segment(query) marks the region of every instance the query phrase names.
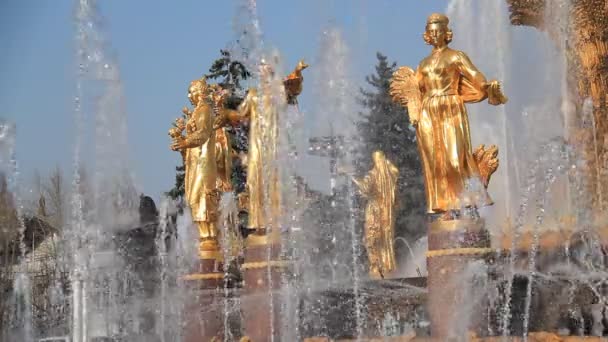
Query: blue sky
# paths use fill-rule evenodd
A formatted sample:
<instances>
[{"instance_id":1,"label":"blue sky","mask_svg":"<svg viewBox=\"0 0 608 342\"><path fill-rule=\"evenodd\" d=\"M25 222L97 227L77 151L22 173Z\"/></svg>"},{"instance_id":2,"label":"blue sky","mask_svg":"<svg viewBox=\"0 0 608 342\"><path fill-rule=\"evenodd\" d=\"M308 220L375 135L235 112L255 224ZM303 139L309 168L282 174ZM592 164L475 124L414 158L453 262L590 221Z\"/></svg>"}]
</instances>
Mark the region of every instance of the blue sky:
<instances>
[{"instance_id":1,"label":"blue sky","mask_svg":"<svg viewBox=\"0 0 608 342\"><path fill-rule=\"evenodd\" d=\"M188 82L206 72L212 61L219 56L219 51L235 39L233 24L239 1L204 1L200 0L156 1L99 1L99 7L104 20L105 34L118 62L124 84L129 128L129 154L134 175L140 190L155 197L171 187L174 181L174 168L180 157L168 149L167 128L187 102L185 91ZM32 0L2 0L0 7L0 116L17 124L17 155L24 182L30 180L35 169L44 175L58 164L68 175L71 168L75 130L73 123L73 96L75 87L74 36L74 2L65 0L44 1ZM363 84L364 76L373 71L376 51L380 51L402 65L415 65L429 52L421 37L427 15L433 12L445 12L448 0L417 1L413 0L310 0L306 1L258 0L258 12L265 45L277 48L284 58L286 68L290 70L299 58L305 58L313 69L322 30L331 25L342 29L352 52L350 57L355 70L354 78ZM300 101L304 111L311 106L312 99L305 88Z\"/></svg>"}]
</instances>

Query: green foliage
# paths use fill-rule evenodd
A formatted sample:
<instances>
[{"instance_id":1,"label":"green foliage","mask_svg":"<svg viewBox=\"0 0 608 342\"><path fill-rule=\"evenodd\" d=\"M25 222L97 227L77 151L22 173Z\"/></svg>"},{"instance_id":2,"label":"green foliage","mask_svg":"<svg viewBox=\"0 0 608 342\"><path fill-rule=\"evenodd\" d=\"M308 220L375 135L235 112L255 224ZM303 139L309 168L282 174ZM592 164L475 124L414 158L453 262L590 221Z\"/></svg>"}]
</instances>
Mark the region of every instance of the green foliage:
<instances>
[{"instance_id":1,"label":"green foliage","mask_svg":"<svg viewBox=\"0 0 608 342\"><path fill-rule=\"evenodd\" d=\"M177 200L183 198L185 192L184 190L185 168L183 164L176 167L175 186L169 191L165 193L166 195L174 200Z\"/></svg>"},{"instance_id":2,"label":"green foliage","mask_svg":"<svg viewBox=\"0 0 608 342\"><path fill-rule=\"evenodd\" d=\"M241 81L247 79L251 76L250 72L246 69L245 65L239 61L233 60L229 51L225 50L220 50L221 57L214 61L207 75L204 75L209 79L214 79L221 78L220 82L217 83L224 88L233 91L242 89Z\"/></svg>"},{"instance_id":3,"label":"green foliage","mask_svg":"<svg viewBox=\"0 0 608 342\"><path fill-rule=\"evenodd\" d=\"M394 103L389 94L390 79L397 67L396 63L389 63L387 57L377 52L378 63L375 67L375 73L366 77L366 81L369 85L368 89L361 88L359 101L366 111L360 114L362 118L357 127L362 140L356 167L359 173L365 173L372 168L371 153L376 150L381 150L399 168L398 193L398 211L396 219L396 235L415 239L424 233L425 203L424 184L417 146L415 130L411 125L406 110L398 104Z\"/></svg>"}]
</instances>

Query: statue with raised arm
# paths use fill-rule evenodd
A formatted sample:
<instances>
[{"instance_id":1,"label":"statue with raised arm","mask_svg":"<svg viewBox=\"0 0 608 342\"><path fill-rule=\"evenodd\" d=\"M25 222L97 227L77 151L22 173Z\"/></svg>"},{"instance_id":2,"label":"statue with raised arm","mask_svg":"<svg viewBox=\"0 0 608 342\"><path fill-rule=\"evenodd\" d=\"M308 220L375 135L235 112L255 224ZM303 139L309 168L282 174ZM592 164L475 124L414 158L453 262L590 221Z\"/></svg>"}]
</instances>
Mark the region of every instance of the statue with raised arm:
<instances>
[{"instance_id":1,"label":"statue with raised arm","mask_svg":"<svg viewBox=\"0 0 608 342\"><path fill-rule=\"evenodd\" d=\"M365 244L370 265L370 277L375 278L382 278L396 268L394 245L395 208L396 200L396 187L399 171L391 161L387 159L382 151L375 151L372 155L373 167L363 179L352 178L361 193L367 200L365 212Z\"/></svg>"},{"instance_id":2,"label":"statue with raised arm","mask_svg":"<svg viewBox=\"0 0 608 342\"><path fill-rule=\"evenodd\" d=\"M421 61L416 71L406 67L401 67L395 72L391 81L390 92L394 100L407 107L411 123L415 127L424 175L428 213L445 213L448 218L452 212L465 208L473 208L493 204L486 191L489 178L498 166L497 148L491 145L488 150L482 145L474 152L471 145L468 117L465 103L474 103L488 99L489 104L498 105L506 103L507 99L502 92L500 85L497 81L487 81L485 77L475 66L464 52L452 49L447 45L452 39L452 31L448 28L449 19L443 14L433 14L428 17L424 37L425 42L433 46L431 54Z\"/></svg>"},{"instance_id":3,"label":"statue with raised arm","mask_svg":"<svg viewBox=\"0 0 608 342\"><path fill-rule=\"evenodd\" d=\"M279 114L285 105L285 96L277 93L284 92L281 80L275 79L274 71L270 65L262 63L260 70L260 92L252 87L239 109L240 114L248 119L250 123L249 140L249 149L247 159L247 190L249 198L248 212L249 216L248 227L259 230L264 230L276 225L281 213L281 197L279 183L279 171L277 163L278 135L278 126Z\"/></svg>"},{"instance_id":4,"label":"statue with raised arm","mask_svg":"<svg viewBox=\"0 0 608 342\"><path fill-rule=\"evenodd\" d=\"M277 77L271 65L262 61L260 68L260 88L250 88L246 96L237 111L224 111L216 120L215 127L220 127L229 123L233 123L243 120L249 121L249 149L247 157L247 172L248 224L249 228L256 229L261 234L273 225L277 229L277 220L281 214L281 201L278 158L279 128L279 116L288 104L297 104L297 96L301 93L303 79L301 71L309 66L301 60L292 73L284 79Z\"/></svg>"},{"instance_id":5,"label":"statue with raised arm","mask_svg":"<svg viewBox=\"0 0 608 342\"><path fill-rule=\"evenodd\" d=\"M217 184L218 172L216 153L216 136L213 126L214 115L210 95L210 89L205 78L192 81L188 89L188 98L194 107L192 111L184 109L187 119L185 123L179 119L175 127L171 129L169 133L173 140L171 147L174 151L181 151L185 168L185 175L184 184L186 201L191 210L192 219L198 226L200 242L200 256L204 259L221 259L221 255L218 242L217 215L219 200L219 193ZM180 133L183 129L187 130L185 137Z\"/></svg>"}]
</instances>

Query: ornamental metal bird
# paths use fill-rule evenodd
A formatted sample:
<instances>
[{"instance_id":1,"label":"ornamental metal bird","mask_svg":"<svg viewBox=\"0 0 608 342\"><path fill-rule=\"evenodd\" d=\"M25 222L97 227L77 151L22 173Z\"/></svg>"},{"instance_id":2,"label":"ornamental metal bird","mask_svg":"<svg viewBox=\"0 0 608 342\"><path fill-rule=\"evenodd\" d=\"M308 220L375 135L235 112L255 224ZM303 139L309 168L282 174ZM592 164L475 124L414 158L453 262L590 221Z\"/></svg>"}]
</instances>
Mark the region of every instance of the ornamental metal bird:
<instances>
[{"instance_id":1,"label":"ornamental metal bird","mask_svg":"<svg viewBox=\"0 0 608 342\"><path fill-rule=\"evenodd\" d=\"M285 91L287 96L287 100L288 104L294 105L298 104L297 97L302 91L303 85L302 87L303 81L302 71L309 66L303 61L305 60L300 60L292 73L287 76L284 80Z\"/></svg>"}]
</instances>

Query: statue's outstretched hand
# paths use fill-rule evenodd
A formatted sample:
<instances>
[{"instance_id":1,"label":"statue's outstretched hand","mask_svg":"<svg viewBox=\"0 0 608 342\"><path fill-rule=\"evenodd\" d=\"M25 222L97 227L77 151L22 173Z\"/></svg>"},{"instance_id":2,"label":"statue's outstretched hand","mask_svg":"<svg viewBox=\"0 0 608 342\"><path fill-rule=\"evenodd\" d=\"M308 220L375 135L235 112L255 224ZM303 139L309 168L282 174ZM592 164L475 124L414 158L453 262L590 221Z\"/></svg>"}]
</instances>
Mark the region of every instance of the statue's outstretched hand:
<instances>
[{"instance_id":1,"label":"statue's outstretched hand","mask_svg":"<svg viewBox=\"0 0 608 342\"><path fill-rule=\"evenodd\" d=\"M179 137L174 140L170 147L173 151L180 151L185 149L186 147L187 149L187 143L184 137Z\"/></svg>"},{"instance_id":2,"label":"statue's outstretched hand","mask_svg":"<svg viewBox=\"0 0 608 342\"><path fill-rule=\"evenodd\" d=\"M488 102L493 105L497 105L504 104L508 101L508 98L503 94L501 83L495 80L494 80L487 83Z\"/></svg>"}]
</instances>

